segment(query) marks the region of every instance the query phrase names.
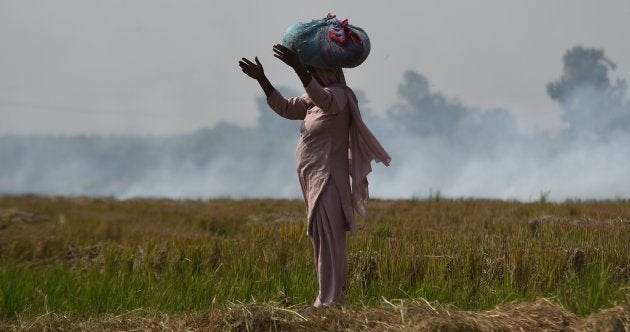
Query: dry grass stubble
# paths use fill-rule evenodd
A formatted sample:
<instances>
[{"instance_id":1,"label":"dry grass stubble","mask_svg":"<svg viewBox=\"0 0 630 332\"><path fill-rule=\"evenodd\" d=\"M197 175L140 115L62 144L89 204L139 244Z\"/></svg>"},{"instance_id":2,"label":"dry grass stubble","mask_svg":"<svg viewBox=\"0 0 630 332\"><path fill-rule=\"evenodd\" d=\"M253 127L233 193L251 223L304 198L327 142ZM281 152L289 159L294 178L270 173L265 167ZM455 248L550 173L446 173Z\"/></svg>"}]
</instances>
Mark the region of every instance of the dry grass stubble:
<instances>
[{"instance_id":1,"label":"dry grass stubble","mask_svg":"<svg viewBox=\"0 0 630 332\"><path fill-rule=\"evenodd\" d=\"M0 325L0 329L18 331L48 330L59 331L84 331L88 330L111 331L250 331L468 331L624 331L630 330L630 305L622 305L601 311L586 317L580 317L567 311L548 299L542 298L532 302L517 302L505 304L488 311L462 311L453 306L429 302L423 299L411 300L383 300L382 305L374 307L333 307L305 313L294 307L283 307L275 303L259 303L237 304L212 308L208 311L177 315L171 315L140 309L117 315L109 315L84 319L70 317L64 314L50 313L28 320L19 320L14 323Z\"/></svg>"}]
</instances>

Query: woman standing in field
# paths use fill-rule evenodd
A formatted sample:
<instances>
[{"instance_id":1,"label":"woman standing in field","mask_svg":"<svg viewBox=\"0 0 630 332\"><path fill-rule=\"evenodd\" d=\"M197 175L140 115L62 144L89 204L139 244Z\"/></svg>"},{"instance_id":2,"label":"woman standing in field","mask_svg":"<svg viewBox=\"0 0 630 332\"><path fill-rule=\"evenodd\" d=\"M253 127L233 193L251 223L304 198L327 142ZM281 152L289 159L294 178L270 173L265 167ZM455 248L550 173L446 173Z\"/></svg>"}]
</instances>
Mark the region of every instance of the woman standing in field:
<instances>
[{"instance_id":1,"label":"woman standing in field","mask_svg":"<svg viewBox=\"0 0 630 332\"><path fill-rule=\"evenodd\" d=\"M275 89L265 75L263 67L256 56L255 63L245 58L238 62L243 72L250 77L257 80L267 97L268 105L280 116L293 120L303 120L296 154L298 176L306 205L308 225L307 232L312 242L319 286L319 293L312 307L323 307L336 303L344 303L343 290L347 272L346 231L356 232L353 209L365 216L365 205L368 198L368 187L367 176L371 171L370 161L375 160L388 165L391 159L362 121L355 93L347 86L342 69L320 69L303 65L294 51L282 45L273 45L274 56L293 68L305 89L305 95L286 99Z\"/></svg>"}]
</instances>

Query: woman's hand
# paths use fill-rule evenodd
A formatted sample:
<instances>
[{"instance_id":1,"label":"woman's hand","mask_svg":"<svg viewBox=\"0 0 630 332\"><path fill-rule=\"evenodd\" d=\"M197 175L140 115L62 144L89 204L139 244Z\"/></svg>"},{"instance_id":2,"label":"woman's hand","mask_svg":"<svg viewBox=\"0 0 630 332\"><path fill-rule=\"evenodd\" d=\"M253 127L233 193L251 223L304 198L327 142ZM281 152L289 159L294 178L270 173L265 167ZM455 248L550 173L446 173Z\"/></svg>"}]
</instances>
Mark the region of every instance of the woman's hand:
<instances>
[{"instance_id":1,"label":"woman's hand","mask_svg":"<svg viewBox=\"0 0 630 332\"><path fill-rule=\"evenodd\" d=\"M280 44L273 45L274 56L282 61L286 64L293 68L300 79L304 87L308 85L312 78L306 66L300 62L298 55L292 50Z\"/></svg>"},{"instance_id":2,"label":"woman's hand","mask_svg":"<svg viewBox=\"0 0 630 332\"><path fill-rule=\"evenodd\" d=\"M264 92L267 97L271 95L275 89L269 81L265 75L264 70L262 65L259 61L257 57L255 57L255 63L243 57L241 61L239 61L239 65L244 73L250 77L257 80Z\"/></svg>"},{"instance_id":3,"label":"woman's hand","mask_svg":"<svg viewBox=\"0 0 630 332\"><path fill-rule=\"evenodd\" d=\"M265 78L264 70L262 65L259 61L257 57L255 57L255 63L243 57L241 61L239 61L239 65L244 73L250 77L259 81Z\"/></svg>"},{"instance_id":4,"label":"woman's hand","mask_svg":"<svg viewBox=\"0 0 630 332\"><path fill-rule=\"evenodd\" d=\"M274 56L282 61L297 71L302 70L306 70L306 68L300 61L297 53L290 49L280 44L273 45Z\"/></svg>"}]
</instances>

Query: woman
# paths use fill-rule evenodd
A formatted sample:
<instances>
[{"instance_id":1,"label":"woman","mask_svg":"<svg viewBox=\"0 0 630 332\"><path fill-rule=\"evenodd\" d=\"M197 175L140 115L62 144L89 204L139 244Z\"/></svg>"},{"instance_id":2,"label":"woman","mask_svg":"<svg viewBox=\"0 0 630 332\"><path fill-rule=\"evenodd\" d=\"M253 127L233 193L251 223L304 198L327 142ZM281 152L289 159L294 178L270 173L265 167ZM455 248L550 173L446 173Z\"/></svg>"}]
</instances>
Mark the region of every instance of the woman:
<instances>
[{"instance_id":1,"label":"woman","mask_svg":"<svg viewBox=\"0 0 630 332\"><path fill-rule=\"evenodd\" d=\"M238 62L244 73L258 82L267 96L267 102L274 111L284 118L303 121L296 154L298 175L306 205L308 223L307 232L312 241L319 285L319 293L313 305L315 308L344 303L343 290L347 272L346 259L346 231L356 232L353 209L365 216L365 204L368 198L367 175L371 171L370 162L376 160L388 165L391 159L361 120L356 97L346 84L342 69L319 69L303 65L295 52L282 45L273 45L274 56L293 68L304 86L306 94L298 97L286 99L274 88L265 75L263 67L256 57L254 62L244 58ZM353 181L351 191L350 176Z\"/></svg>"}]
</instances>

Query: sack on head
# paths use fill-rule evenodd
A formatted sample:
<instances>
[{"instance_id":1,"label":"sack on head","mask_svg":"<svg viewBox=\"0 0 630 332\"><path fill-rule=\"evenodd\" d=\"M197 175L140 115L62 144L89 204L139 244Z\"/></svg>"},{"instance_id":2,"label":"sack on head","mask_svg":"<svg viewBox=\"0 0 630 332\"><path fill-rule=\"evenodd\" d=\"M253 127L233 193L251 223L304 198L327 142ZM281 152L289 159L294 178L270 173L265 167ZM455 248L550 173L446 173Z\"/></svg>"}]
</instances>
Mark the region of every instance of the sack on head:
<instances>
[{"instance_id":1,"label":"sack on head","mask_svg":"<svg viewBox=\"0 0 630 332\"><path fill-rule=\"evenodd\" d=\"M282 44L296 52L302 63L318 68L330 69L335 68L353 68L364 62L370 51L370 41L365 31L358 27L348 24L348 20L339 21L335 15L328 14L325 18L306 23L298 22L288 27L283 36Z\"/></svg>"}]
</instances>

